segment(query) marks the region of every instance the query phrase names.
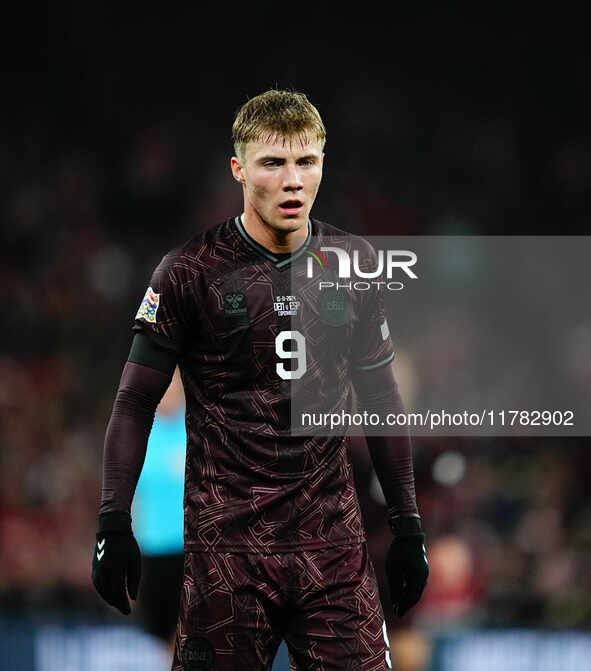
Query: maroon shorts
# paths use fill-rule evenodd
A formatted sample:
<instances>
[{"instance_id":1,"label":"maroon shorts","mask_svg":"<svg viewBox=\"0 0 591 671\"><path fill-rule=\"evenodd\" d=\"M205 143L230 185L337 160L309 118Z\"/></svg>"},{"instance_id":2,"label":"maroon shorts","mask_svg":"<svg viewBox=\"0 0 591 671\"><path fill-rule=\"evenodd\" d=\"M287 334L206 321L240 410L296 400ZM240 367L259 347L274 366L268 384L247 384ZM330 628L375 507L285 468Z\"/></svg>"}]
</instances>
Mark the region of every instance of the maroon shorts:
<instances>
[{"instance_id":1,"label":"maroon shorts","mask_svg":"<svg viewBox=\"0 0 591 671\"><path fill-rule=\"evenodd\" d=\"M315 551L269 554L191 552L185 555L184 578L172 671L270 671L279 643L284 639L289 649L291 669L324 671L329 669L375 671L391 668L382 609L373 567L369 558L366 544Z\"/></svg>"}]
</instances>

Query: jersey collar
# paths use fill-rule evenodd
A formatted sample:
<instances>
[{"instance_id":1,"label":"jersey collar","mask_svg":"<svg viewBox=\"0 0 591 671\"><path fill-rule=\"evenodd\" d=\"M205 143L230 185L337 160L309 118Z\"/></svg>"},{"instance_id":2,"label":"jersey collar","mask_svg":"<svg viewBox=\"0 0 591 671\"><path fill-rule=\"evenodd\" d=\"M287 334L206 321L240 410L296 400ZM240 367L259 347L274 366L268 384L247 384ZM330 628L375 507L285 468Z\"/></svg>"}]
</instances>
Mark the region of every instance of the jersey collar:
<instances>
[{"instance_id":1,"label":"jersey collar","mask_svg":"<svg viewBox=\"0 0 591 671\"><path fill-rule=\"evenodd\" d=\"M250 236L245 229L240 216L236 216L234 220L235 225L243 239L250 247L270 261L279 269L284 267L289 264L303 254L307 250L312 233L312 228L311 221L308 219L308 230L306 238L303 244L290 256L284 259L280 259L269 250L264 247Z\"/></svg>"}]
</instances>

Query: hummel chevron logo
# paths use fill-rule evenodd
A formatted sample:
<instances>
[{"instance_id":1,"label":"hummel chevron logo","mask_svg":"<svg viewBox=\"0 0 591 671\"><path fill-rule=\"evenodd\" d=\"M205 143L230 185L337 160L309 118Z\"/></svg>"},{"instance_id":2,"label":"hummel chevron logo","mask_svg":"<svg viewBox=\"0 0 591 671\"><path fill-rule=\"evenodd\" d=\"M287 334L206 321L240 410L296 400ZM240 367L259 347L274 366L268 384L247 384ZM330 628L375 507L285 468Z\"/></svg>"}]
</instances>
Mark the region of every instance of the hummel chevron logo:
<instances>
[{"instance_id":1,"label":"hummel chevron logo","mask_svg":"<svg viewBox=\"0 0 591 671\"><path fill-rule=\"evenodd\" d=\"M97 560L98 558L99 562L104 554L104 548L106 538L101 541L97 542L97 547L100 552L97 551L96 556L97 554Z\"/></svg>"}]
</instances>

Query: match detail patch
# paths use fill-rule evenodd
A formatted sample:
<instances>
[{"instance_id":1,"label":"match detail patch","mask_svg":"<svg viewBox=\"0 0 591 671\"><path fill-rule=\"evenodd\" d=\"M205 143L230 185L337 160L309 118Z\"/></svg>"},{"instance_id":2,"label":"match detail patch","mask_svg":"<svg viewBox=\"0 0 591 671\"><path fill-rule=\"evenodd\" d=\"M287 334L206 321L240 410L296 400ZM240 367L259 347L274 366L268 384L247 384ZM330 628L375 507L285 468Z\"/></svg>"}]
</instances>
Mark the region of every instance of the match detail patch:
<instances>
[{"instance_id":1,"label":"match detail patch","mask_svg":"<svg viewBox=\"0 0 591 671\"><path fill-rule=\"evenodd\" d=\"M137 312L135 319L143 319L150 323L156 323L156 315L160 300L160 294L154 292L152 287L148 287L143 299Z\"/></svg>"},{"instance_id":2,"label":"match detail patch","mask_svg":"<svg viewBox=\"0 0 591 671\"><path fill-rule=\"evenodd\" d=\"M382 339L385 340L387 339L390 333L388 324L386 318L383 323L381 325L381 331Z\"/></svg>"}]
</instances>

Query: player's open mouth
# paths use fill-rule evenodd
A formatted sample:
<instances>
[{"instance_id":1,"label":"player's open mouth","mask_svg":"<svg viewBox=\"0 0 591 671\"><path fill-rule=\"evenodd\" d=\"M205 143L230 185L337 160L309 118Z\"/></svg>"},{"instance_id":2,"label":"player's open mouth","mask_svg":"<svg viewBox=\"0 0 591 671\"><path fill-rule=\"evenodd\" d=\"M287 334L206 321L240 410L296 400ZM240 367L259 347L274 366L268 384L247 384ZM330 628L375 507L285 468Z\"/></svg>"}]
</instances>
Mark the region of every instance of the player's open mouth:
<instances>
[{"instance_id":1,"label":"player's open mouth","mask_svg":"<svg viewBox=\"0 0 591 671\"><path fill-rule=\"evenodd\" d=\"M284 213L294 215L292 214L297 214L301 211L303 207L303 203L300 201L295 199L293 200L289 200L284 202L280 204L280 207Z\"/></svg>"}]
</instances>

